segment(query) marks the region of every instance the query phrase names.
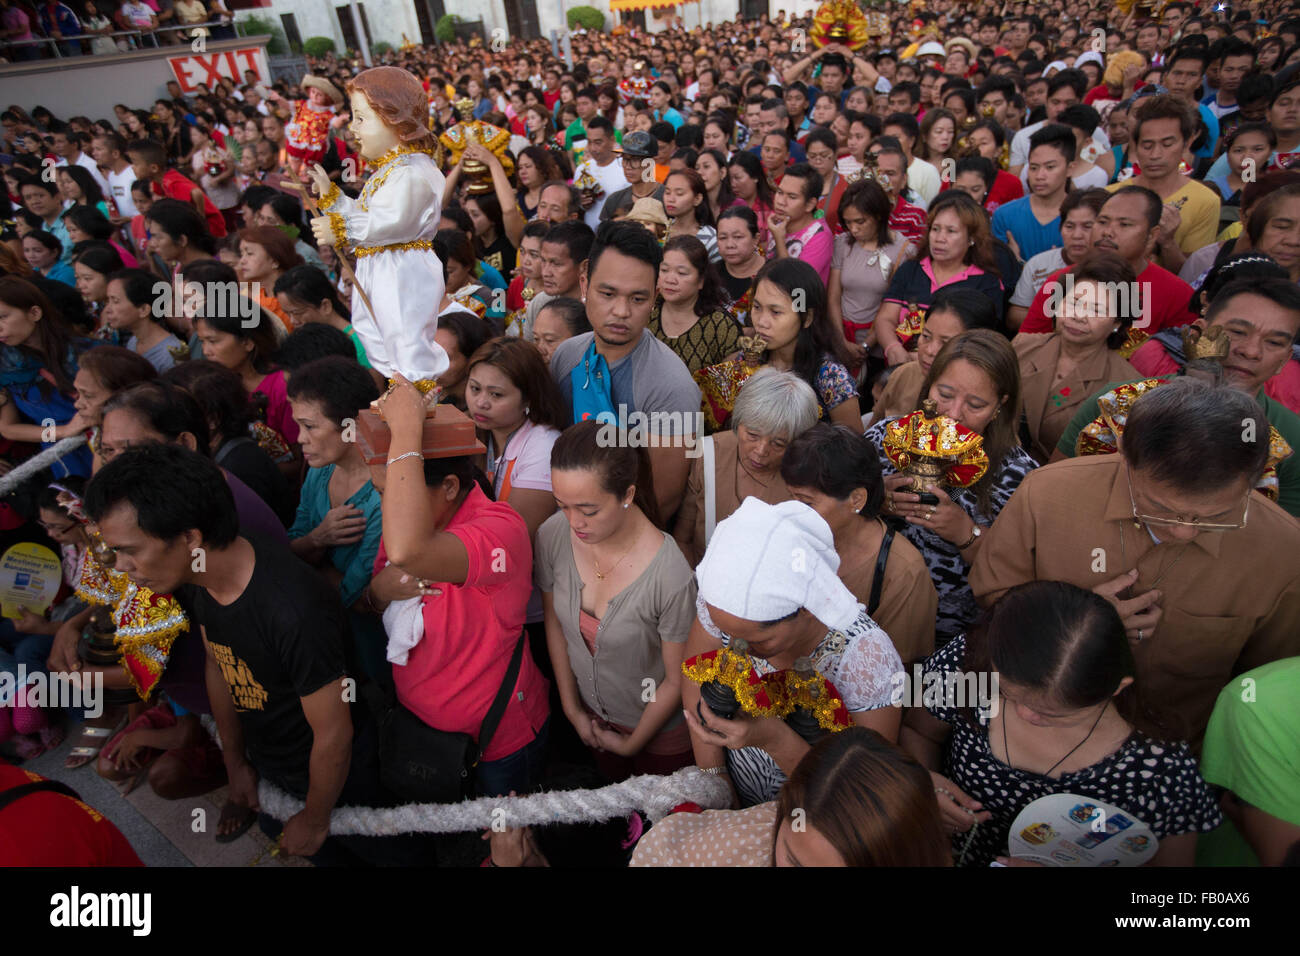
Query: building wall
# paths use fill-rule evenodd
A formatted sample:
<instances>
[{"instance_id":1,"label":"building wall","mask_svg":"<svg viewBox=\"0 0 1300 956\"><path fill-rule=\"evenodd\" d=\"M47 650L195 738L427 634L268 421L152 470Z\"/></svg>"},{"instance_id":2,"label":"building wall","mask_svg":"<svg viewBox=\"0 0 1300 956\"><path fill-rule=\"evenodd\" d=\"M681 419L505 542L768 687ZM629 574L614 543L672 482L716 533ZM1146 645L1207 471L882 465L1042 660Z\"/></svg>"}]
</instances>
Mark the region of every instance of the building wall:
<instances>
[{"instance_id":1,"label":"building wall","mask_svg":"<svg viewBox=\"0 0 1300 956\"><path fill-rule=\"evenodd\" d=\"M682 4L674 11L682 18L685 29L690 30L709 23L718 24L733 21L738 17L740 7L739 0L701 0L701 3L687 2ZM647 11L647 22L653 30L666 27L667 21L657 20Z\"/></svg>"},{"instance_id":2,"label":"building wall","mask_svg":"<svg viewBox=\"0 0 1300 956\"><path fill-rule=\"evenodd\" d=\"M277 20L284 13L293 13L302 37L325 36L333 38L337 48L343 49L343 35L338 25L334 7L347 5L319 0L272 0L271 5L252 12ZM363 0L372 33L371 43L385 41L396 47L401 45L403 31L411 41L419 42L420 32L413 0ZM593 6L606 14L606 31L617 23L617 14L610 12L608 0L535 0L541 36L549 38L553 31L568 29L564 12L578 4ZM445 11L468 21L482 20L490 40L495 29L508 30L504 0L444 0ZM680 4L674 12L682 17L686 28L691 29L702 24L727 22L736 19L740 7L739 0L702 0ZM650 32L663 31L669 20L656 18L648 10L646 20ZM799 0L770 0L770 10L802 8ZM803 4L817 5L809 0L801 0Z\"/></svg>"},{"instance_id":3,"label":"building wall","mask_svg":"<svg viewBox=\"0 0 1300 956\"><path fill-rule=\"evenodd\" d=\"M270 18L279 24L281 14L293 14L303 40L315 36L331 37L340 52L345 46L343 34L339 27L335 7L343 7L346 18L351 16L346 3L324 2L320 0L272 0L269 6L250 11L257 15ZM420 32L413 0L363 0L367 20L372 34L370 43L387 42L396 47L401 46L403 32L411 42L420 42Z\"/></svg>"},{"instance_id":4,"label":"building wall","mask_svg":"<svg viewBox=\"0 0 1300 956\"><path fill-rule=\"evenodd\" d=\"M243 81L243 69L253 68L261 72L265 81L270 82L270 72L263 48L266 38L242 38L226 41L209 41L205 54L194 54L188 45L139 50L126 53L21 62L0 66L0 87L6 103L16 103L28 110L40 103L57 116L86 115L94 119L113 119L113 105L143 106L166 94L166 83L177 78L170 60L177 59L185 83L213 82L203 61L220 74Z\"/></svg>"}]
</instances>

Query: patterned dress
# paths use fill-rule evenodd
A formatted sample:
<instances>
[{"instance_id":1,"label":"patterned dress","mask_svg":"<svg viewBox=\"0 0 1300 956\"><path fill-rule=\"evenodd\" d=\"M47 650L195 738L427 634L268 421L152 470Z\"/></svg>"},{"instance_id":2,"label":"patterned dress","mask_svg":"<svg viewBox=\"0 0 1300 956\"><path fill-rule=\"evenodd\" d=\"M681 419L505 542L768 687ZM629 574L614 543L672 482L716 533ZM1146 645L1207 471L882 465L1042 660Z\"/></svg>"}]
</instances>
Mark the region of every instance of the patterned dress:
<instances>
[{"instance_id":1,"label":"patterned dress","mask_svg":"<svg viewBox=\"0 0 1300 956\"><path fill-rule=\"evenodd\" d=\"M1149 826L1157 838L1214 830L1222 822L1218 805L1186 744L1161 742L1134 731L1120 748L1094 765L1053 778L1013 768L993 756L989 743L989 717L977 711L978 726L971 723L961 711L931 701L927 694L926 710L934 717L950 726L951 732L942 770L959 788L993 814L990 820L977 826L973 833L954 836L954 859L963 854L963 866L986 867L998 856L1007 853L1010 827L1023 808L1038 799L1058 792L1092 797L1118 807ZM964 672L965 638L960 636L936 652L925 662L923 682L930 685L929 673Z\"/></svg>"},{"instance_id":2,"label":"patterned dress","mask_svg":"<svg viewBox=\"0 0 1300 956\"><path fill-rule=\"evenodd\" d=\"M674 338L663 333L661 318L662 302L657 302L652 311L648 326L652 334L675 352L687 366L693 376L701 368L721 362L738 351L741 328L729 311L720 309L707 316L701 317L683 334Z\"/></svg>"},{"instance_id":3,"label":"patterned dress","mask_svg":"<svg viewBox=\"0 0 1300 956\"><path fill-rule=\"evenodd\" d=\"M967 580L969 565L957 547L929 529L907 523L902 532L921 552L930 571L938 596L938 614L936 624L936 645L941 645L965 631L976 619L978 608ZM1004 458L998 473L993 479L990 510L987 514L978 511L976 493L968 488L947 489L950 498L969 515L980 528L988 529L1027 473L1038 465L1023 448L1016 446ZM873 425L864 435L874 446L880 459L883 474L887 476L898 472L882 450L886 426L895 419L887 419Z\"/></svg>"}]
</instances>

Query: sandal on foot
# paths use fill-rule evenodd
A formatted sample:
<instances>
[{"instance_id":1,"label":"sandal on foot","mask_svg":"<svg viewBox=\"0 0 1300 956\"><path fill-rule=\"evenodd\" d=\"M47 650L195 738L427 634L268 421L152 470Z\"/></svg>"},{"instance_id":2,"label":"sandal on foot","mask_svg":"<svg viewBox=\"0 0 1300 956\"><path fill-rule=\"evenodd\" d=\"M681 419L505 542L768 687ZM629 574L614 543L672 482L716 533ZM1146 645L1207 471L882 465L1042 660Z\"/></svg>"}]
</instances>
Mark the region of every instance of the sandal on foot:
<instances>
[{"instance_id":1,"label":"sandal on foot","mask_svg":"<svg viewBox=\"0 0 1300 956\"><path fill-rule=\"evenodd\" d=\"M234 842L248 830L257 819L257 813L250 808L241 806L231 801L227 801L222 809L218 824L218 831L215 838L216 842L224 844ZM224 834L220 832L222 824L233 820L238 821L236 829Z\"/></svg>"}]
</instances>

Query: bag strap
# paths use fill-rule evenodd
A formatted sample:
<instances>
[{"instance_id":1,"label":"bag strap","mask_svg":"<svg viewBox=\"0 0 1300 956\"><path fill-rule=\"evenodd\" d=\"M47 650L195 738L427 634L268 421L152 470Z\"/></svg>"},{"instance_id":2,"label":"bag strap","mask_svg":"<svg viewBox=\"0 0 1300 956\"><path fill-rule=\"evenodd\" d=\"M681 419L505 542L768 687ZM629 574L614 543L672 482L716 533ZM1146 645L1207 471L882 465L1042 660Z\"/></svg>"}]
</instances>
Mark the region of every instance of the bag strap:
<instances>
[{"instance_id":1,"label":"bag strap","mask_svg":"<svg viewBox=\"0 0 1300 956\"><path fill-rule=\"evenodd\" d=\"M873 616L879 606L885 573L891 547L895 533L893 526L887 526L886 531L879 550L873 576L873 580L867 610L869 616Z\"/></svg>"},{"instance_id":2,"label":"bag strap","mask_svg":"<svg viewBox=\"0 0 1300 956\"><path fill-rule=\"evenodd\" d=\"M475 765L479 762L486 751L505 711L519 674L527 632L523 629L516 644L504 679L488 712L480 728L477 740L477 753L475 759Z\"/></svg>"},{"instance_id":3,"label":"bag strap","mask_svg":"<svg viewBox=\"0 0 1300 956\"><path fill-rule=\"evenodd\" d=\"M52 792L70 797L75 800L80 800L79 794L67 785L55 780L46 779L29 783L15 787L0 793L0 810L26 796L39 792Z\"/></svg>"},{"instance_id":4,"label":"bag strap","mask_svg":"<svg viewBox=\"0 0 1300 956\"><path fill-rule=\"evenodd\" d=\"M716 526L716 484L715 461L715 447L712 435L702 438L702 462L704 502L704 543L707 547Z\"/></svg>"},{"instance_id":5,"label":"bag strap","mask_svg":"<svg viewBox=\"0 0 1300 956\"><path fill-rule=\"evenodd\" d=\"M240 435L224 443L213 457L214 464L221 465L235 449L243 446L247 444L256 444L251 437Z\"/></svg>"}]
</instances>

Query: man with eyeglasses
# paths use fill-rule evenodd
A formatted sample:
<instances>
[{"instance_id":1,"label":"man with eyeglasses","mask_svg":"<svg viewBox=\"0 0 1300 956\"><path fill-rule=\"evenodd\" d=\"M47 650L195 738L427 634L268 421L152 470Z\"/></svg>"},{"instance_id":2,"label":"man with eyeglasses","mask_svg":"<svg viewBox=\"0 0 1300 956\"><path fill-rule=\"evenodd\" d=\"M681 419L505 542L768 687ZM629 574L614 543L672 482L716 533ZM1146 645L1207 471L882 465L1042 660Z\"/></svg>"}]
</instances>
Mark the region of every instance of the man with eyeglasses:
<instances>
[{"instance_id":1,"label":"man with eyeglasses","mask_svg":"<svg viewBox=\"0 0 1300 956\"><path fill-rule=\"evenodd\" d=\"M1254 489L1269 460L1268 424L1257 402L1236 389L1183 377L1141 395L1128 414L1120 454L1093 456L1050 464L1032 472L1012 495L976 552L968 578L980 604L991 605L1011 587L1033 580L1057 580L1092 589L1117 608L1134 649L1138 687L1152 715L1171 738L1200 741L1219 691L1235 674L1300 653L1300 524Z\"/></svg>"},{"instance_id":2,"label":"man with eyeglasses","mask_svg":"<svg viewBox=\"0 0 1300 956\"><path fill-rule=\"evenodd\" d=\"M1300 288L1283 278L1237 279L1218 292L1203 318L1193 321L1194 328L1222 327L1227 336L1230 351L1221 363L1223 384L1255 398L1268 422L1289 445L1294 452L1277 464L1278 504L1293 516L1300 517L1300 422L1300 418L1269 392L1277 383L1276 375L1292 360L1292 344L1300 332ZM1134 353L1129 362L1148 378L1168 379L1186 369L1186 359L1176 330L1157 333ZM1122 384L1112 382L1082 404L1062 436L1052 460L1075 456L1079 433L1099 415L1098 398Z\"/></svg>"},{"instance_id":3,"label":"man with eyeglasses","mask_svg":"<svg viewBox=\"0 0 1300 956\"><path fill-rule=\"evenodd\" d=\"M599 217L602 222L622 216L628 212L638 198L653 198L662 202L663 186L655 177L655 159L658 150L657 143L651 135L643 131L627 133L623 140L621 152L621 167L624 178L631 185L611 193L606 200Z\"/></svg>"}]
</instances>

